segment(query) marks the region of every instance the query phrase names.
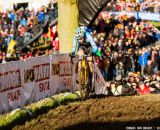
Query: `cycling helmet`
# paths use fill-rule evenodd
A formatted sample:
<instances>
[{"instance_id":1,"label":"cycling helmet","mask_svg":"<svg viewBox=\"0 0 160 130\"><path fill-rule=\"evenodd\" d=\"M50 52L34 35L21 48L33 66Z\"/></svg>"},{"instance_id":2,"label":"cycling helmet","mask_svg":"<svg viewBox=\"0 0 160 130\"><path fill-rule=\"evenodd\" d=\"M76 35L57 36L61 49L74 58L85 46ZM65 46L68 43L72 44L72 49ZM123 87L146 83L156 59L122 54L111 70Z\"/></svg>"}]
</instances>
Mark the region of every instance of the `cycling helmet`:
<instances>
[{"instance_id":1,"label":"cycling helmet","mask_svg":"<svg viewBox=\"0 0 160 130\"><path fill-rule=\"evenodd\" d=\"M84 27L80 27L76 29L75 34L75 38L78 40L82 39L84 36L85 28Z\"/></svg>"}]
</instances>

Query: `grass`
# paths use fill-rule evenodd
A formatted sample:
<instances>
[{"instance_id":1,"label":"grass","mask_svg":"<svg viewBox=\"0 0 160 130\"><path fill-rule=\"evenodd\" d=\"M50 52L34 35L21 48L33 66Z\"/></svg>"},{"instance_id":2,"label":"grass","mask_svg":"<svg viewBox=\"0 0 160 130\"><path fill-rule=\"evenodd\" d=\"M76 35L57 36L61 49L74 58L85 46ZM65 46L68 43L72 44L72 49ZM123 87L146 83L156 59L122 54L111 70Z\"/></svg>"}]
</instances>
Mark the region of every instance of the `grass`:
<instances>
[{"instance_id":1,"label":"grass","mask_svg":"<svg viewBox=\"0 0 160 130\"><path fill-rule=\"evenodd\" d=\"M36 118L40 115L46 113L51 109L53 109L58 106L60 105L64 105L69 103L75 101L79 100L79 98L76 94L72 94L64 93L63 94L59 94L51 97L52 98L46 98L38 102L34 103L31 104L25 107L23 108L25 109L17 109L13 111L3 115L1 115L0 120L0 130L12 129L14 126L22 124L28 120L30 120L34 118Z\"/></svg>"},{"instance_id":2,"label":"grass","mask_svg":"<svg viewBox=\"0 0 160 130\"><path fill-rule=\"evenodd\" d=\"M152 21L152 24L160 30L160 22L154 21Z\"/></svg>"}]
</instances>

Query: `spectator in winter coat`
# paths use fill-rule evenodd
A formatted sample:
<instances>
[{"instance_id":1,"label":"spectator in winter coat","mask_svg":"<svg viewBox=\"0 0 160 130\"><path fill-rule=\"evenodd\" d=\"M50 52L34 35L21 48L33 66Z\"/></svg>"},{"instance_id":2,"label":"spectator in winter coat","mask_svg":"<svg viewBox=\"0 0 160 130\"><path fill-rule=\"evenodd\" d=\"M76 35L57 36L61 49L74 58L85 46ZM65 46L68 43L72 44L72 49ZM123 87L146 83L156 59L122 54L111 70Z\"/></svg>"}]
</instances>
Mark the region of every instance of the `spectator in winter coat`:
<instances>
[{"instance_id":1,"label":"spectator in winter coat","mask_svg":"<svg viewBox=\"0 0 160 130\"><path fill-rule=\"evenodd\" d=\"M27 24L27 22L25 18L24 17L21 21L21 25L25 27Z\"/></svg>"},{"instance_id":2,"label":"spectator in winter coat","mask_svg":"<svg viewBox=\"0 0 160 130\"><path fill-rule=\"evenodd\" d=\"M138 86L138 93L143 95L144 94L150 94L150 88L147 86L141 81Z\"/></svg>"},{"instance_id":3,"label":"spectator in winter coat","mask_svg":"<svg viewBox=\"0 0 160 130\"><path fill-rule=\"evenodd\" d=\"M9 17L13 22L15 19L15 15L12 11L9 15Z\"/></svg>"},{"instance_id":4,"label":"spectator in winter coat","mask_svg":"<svg viewBox=\"0 0 160 130\"><path fill-rule=\"evenodd\" d=\"M148 59L149 54L150 55L148 52L144 51L142 51L142 53L138 58L138 63L140 64L141 68L141 75L144 75L144 67L146 66Z\"/></svg>"},{"instance_id":5,"label":"spectator in winter coat","mask_svg":"<svg viewBox=\"0 0 160 130\"><path fill-rule=\"evenodd\" d=\"M116 67L116 76L120 75L124 75L125 69L124 71L125 58L122 53L122 51L119 51L118 54L118 59L117 60L118 62L115 67Z\"/></svg>"},{"instance_id":6,"label":"spectator in winter coat","mask_svg":"<svg viewBox=\"0 0 160 130\"><path fill-rule=\"evenodd\" d=\"M144 75L153 75L155 73L154 70L156 66L156 64L150 60L148 60L147 64L144 68Z\"/></svg>"},{"instance_id":7,"label":"spectator in winter coat","mask_svg":"<svg viewBox=\"0 0 160 130\"><path fill-rule=\"evenodd\" d=\"M45 15L43 11L40 11L38 15L38 22L43 23L45 19Z\"/></svg>"},{"instance_id":8,"label":"spectator in winter coat","mask_svg":"<svg viewBox=\"0 0 160 130\"><path fill-rule=\"evenodd\" d=\"M125 74L127 75L129 72L134 70L135 68L135 66L132 53L132 49L131 50L130 48L125 56Z\"/></svg>"}]
</instances>

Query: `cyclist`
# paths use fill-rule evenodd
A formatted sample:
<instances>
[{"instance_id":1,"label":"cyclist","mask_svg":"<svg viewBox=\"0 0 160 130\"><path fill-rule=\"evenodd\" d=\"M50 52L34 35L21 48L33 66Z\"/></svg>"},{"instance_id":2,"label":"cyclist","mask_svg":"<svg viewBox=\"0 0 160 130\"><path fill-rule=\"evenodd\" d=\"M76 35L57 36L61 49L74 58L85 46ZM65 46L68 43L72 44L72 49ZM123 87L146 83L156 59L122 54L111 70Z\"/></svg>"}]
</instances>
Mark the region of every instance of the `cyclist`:
<instances>
[{"instance_id":1,"label":"cyclist","mask_svg":"<svg viewBox=\"0 0 160 130\"><path fill-rule=\"evenodd\" d=\"M89 29L90 28L84 27L86 26L80 26L82 27L78 27L75 31L73 39L73 44L72 51L71 55L75 55L76 51L77 49L78 51L78 55L80 59L83 55L87 54L85 55L87 55L91 53L92 53L96 54L98 52L98 48L95 42L94 41ZM91 72L93 72L92 67L92 62L89 62L89 67ZM79 61L78 73L81 67L81 63ZM92 61L92 57L90 57L86 58L90 61Z\"/></svg>"}]
</instances>

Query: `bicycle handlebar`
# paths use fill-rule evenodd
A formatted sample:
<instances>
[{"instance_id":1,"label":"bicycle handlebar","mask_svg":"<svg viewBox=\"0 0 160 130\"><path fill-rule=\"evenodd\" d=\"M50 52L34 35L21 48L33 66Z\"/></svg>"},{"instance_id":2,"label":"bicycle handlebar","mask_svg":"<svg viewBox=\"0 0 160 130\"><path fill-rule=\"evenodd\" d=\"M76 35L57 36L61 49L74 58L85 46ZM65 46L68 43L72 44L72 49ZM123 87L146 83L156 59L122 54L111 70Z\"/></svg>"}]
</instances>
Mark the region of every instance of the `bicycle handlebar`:
<instances>
[{"instance_id":1,"label":"bicycle handlebar","mask_svg":"<svg viewBox=\"0 0 160 130\"><path fill-rule=\"evenodd\" d=\"M81 57L85 58L90 57L96 55L94 53L90 53L90 54L85 55L87 54L85 54ZM76 54L71 53L68 55L72 58L79 58L80 56Z\"/></svg>"},{"instance_id":2,"label":"bicycle handlebar","mask_svg":"<svg viewBox=\"0 0 160 130\"><path fill-rule=\"evenodd\" d=\"M70 53L69 55L71 58L71 63L73 64L72 58L73 59L74 58L78 58L80 62L82 59L87 59L87 57L90 57L94 55L92 54L84 55L81 57L78 55L77 55ZM93 62L89 60L87 60L90 62Z\"/></svg>"}]
</instances>

